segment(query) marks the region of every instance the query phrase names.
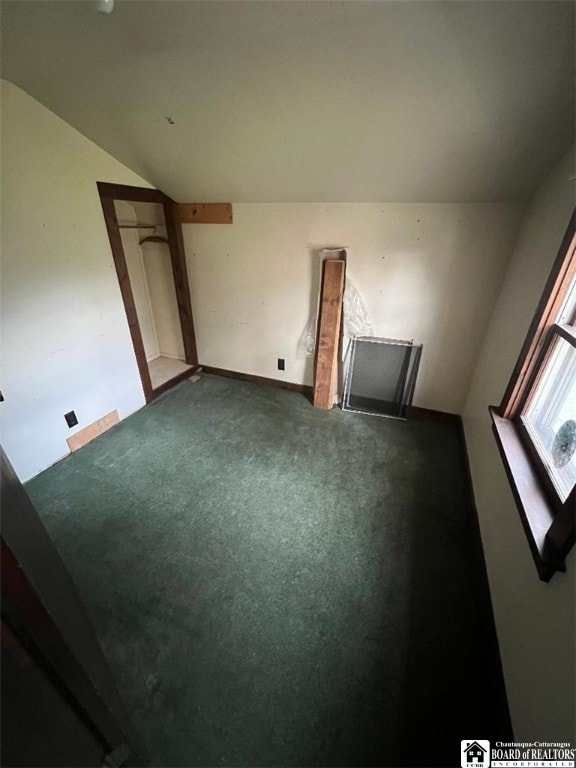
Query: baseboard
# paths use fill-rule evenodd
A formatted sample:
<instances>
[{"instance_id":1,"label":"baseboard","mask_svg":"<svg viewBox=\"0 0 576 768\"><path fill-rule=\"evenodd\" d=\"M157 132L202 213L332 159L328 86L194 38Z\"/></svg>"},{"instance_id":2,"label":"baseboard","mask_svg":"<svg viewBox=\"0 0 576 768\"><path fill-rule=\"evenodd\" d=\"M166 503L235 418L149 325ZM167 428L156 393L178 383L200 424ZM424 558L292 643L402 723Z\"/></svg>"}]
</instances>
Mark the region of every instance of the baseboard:
<instances>
[{"instance_id":1,"label":"baseboard","mask_svg":"<svg viewBox=\"0 0 576 768\"><path fill-rule=\"evenodd\" d=\"M200 364L203 372L209 374L255 383L261 385L270 386L307 395L311 397L313 390L312 386L294 383L235 371L208 366Z\"/></svg>"},{"instance_id":2,"label":"baseboard","mask_svg":"<svg viewBox=\"0 0 576 768\"><path fill-rule=\"evenodd\" d=\"M502 741L510 742L514 740L512 725L494 616L476 503L462 417L457 416L457 426L463 464L467 494L469 499L470 520L472 531L472 543L475 569L479 574L477 585L477 595L489 665L489 682L493 694L495 727L499 731L490 738L497 738Z\"/></svg>"},{"instance_id":3,"label":"baseboard","mask_svg":"<svg viewBox=\"0 0 576 768\"><path fill-rule=\"evenodd\" d=\"M418 420L430 420L446 422L457 424L461 424L461 419L460 415L441 411L413 406L410 406L408 410L408 419L412 418Z\"/></svg>"},{"instance_id":4,"label":"baseboard","mask_svg":"<svg viewBox=\"0 0 576 768\"><path fill-rule=\"evenodd\" d=\"M281 380L264 377L200 364L200 366L205 373L254 383L266 386L270 386L304 394L312 398L313 392L313 387L309 385L298 384ZM447 422L457 424L461 424L461 417L457 414L412 406L408 409L408 418L420 420L431 420Z\"/></svg>"}]
</instances>

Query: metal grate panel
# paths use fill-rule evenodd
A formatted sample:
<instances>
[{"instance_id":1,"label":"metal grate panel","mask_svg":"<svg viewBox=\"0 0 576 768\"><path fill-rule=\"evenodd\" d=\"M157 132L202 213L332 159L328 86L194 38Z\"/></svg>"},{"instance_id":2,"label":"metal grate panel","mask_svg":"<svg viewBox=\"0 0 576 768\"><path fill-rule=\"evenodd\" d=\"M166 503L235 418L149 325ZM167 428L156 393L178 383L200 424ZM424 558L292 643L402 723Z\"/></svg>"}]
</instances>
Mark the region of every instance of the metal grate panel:
<instances>
[{"instance_id":1,"label":"metal grate panel","mask_svg":"<svg viewBox=\"0 0 576 768\"><path fill-rule=\"evenodd\" d=\"M352 338L342 409L404 419L412 400L423 345L414 345L412 342L371 337Z\"/></svg>"}]
</instances>

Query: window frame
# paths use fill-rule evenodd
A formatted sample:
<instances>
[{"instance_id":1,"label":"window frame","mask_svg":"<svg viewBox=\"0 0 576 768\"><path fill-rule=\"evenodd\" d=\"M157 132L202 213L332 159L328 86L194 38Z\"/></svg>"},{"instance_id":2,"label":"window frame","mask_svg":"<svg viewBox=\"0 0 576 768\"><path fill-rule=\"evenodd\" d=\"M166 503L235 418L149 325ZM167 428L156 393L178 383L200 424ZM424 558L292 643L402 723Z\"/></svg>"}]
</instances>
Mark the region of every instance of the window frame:
<instances>
[{"instance_id":1,"label":"window frame","mask_svg":"<svg viewBox=\"0 0 576 768\"><path fill-rule=\"evenodd\" d=\"M518 416L515 420L520 436L540 478L555 513L561 513L573 492L572 490L564 501L560 497L551 474L537 445L538 437L531 434L531 429L524 419L533 400L538 386L542 378L545 374L549 359L553 351L557 340L561 339L568 343L572 348L576 349L576 330L572 324L568 325L553 324L549 330L545 342L535 366L536 374L520 403L518 410ZM575 315L572 319L576 319Z\"/></svg>"},{"instance_id":2,"label":"window frame","mask_svg":"<svg viewBox=\"0 0 576 768\"><path fill-rule=\"evenodd\" d=\"M573 346L576 324L576 312L562 326L558 322L576 274L576 210L572 215L550 275L500 406L490 408L494 432L520 514L540 578L548 582L555 572L565 570L564 559L575 543L576 487L572 489L565 501L561 499L532 438L522 419L544 370L556 337L560 336Z\"/></svg>"}]
</instances>

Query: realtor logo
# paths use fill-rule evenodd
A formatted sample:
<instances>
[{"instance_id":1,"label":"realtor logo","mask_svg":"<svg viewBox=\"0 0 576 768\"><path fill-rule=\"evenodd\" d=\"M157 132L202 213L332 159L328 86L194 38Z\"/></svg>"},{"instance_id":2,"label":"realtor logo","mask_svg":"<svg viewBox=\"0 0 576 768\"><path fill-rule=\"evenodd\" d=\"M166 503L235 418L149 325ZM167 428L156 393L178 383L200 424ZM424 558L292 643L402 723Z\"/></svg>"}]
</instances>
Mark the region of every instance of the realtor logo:
<instances>
[{"instance_id":1,"label":"realtor logo","mask_svg":"<svg viewBox=\"0 0 576 768\"><path fill-rule=\"evenodd\" d=\"M487 740L463 740L461 743L461 764L462 768L489 768L490 764L490 742Z\"/></svg>"}]
</instances>

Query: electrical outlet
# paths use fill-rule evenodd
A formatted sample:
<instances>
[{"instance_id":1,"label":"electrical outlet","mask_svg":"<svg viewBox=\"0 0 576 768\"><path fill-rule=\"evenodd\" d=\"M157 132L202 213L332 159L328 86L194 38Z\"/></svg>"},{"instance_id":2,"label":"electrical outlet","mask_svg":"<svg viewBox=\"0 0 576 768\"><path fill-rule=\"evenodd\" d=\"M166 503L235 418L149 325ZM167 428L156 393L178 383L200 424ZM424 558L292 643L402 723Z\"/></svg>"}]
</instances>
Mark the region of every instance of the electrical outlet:
<instances>
[{"instance_id":1,"label":"electrical outlet","mask_svg":"<svg viewBox=\"0 0 576 768\"><path fill-rule=\"evenodd\" d=\"M74 411L70 411L70 412L64 415L64 417L66 421L69 428L73 428L72 427L77 425L78 424L78 420Z\"/></svg>"},{"instance_id":2,"label":"electrical outlet","mask_svg":"<svg viewBox=\"0 0 576 768\"><path fill-rule=\"evenodd\" d=\"M285 360L281 358L278 358L278 370L285 370Z\"/></svg>"}]
</instances>

